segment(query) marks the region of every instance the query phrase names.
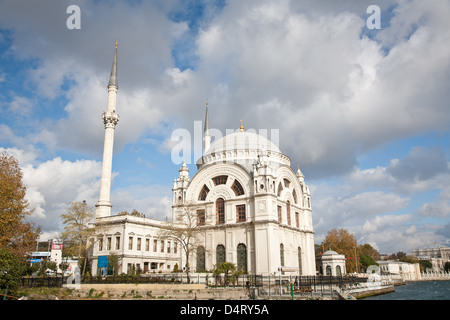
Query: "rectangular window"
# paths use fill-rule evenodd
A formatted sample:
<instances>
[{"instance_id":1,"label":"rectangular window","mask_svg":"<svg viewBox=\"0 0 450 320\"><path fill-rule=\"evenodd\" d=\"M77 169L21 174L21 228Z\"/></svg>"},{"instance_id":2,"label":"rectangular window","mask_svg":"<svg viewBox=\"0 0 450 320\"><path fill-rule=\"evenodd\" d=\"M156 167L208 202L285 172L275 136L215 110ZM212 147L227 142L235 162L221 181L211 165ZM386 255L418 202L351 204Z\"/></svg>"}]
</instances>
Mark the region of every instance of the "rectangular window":
<instances>
[{"instance_id":1,"label":"rectangular window","mask_svg":"<svg viewBox=\"0 0 450 320\"><path fill-rule=\"evenodd\" d=\"M137 250L141 250L141 238L138 238L137 241Z\"/></svg>"},{"instance_id":2,"label":"rectangular window","mask_svg":"<svg viewBox=\"0 0 450 320\"><path fill-rule=\"evenodd\" d=\"M244 205L237 205L236 208L237 218L237 222L245 222L246 220L246 209L245 211L246 206Z\"/></svg>"},{"instance_id":3,"label":"rectangular window","mask_svg":"<svg viewBox=\"0 0 450 320\"><path fill-rule=\"evenodd\" d=\"M163 254L164 250L164 244L165 244L163 239L162 241L161 239L161 251Z\"/></svg>"},{"instance_id":4,"label":"rectangular window","mask_svg":"<svg viewBox=\"0 0 450 320\"><path fill-rule=\"evenodd\" d=\"M171 253L171 243L169 240L167 243L167 253Z\"/></svg>"},{"instance_id":5,"label":"rectangular window","mask_svg":"<svg viewBox=\"0 0 450 320\"><path fill-rule=\"evenodd\" d=\"M295 212L296 226L298 229L299 227L299 213L297 212Z\"/></svg>"},{"instance_id":6,"label":"rectangular window","mask_svg":"<svg viewBox=\"0 0 450 320\"><path fill-rule=\"evenodd\" d=\"M174 253L177 253L177 242L174 242Z\"/></svg>"},{"instance_id":7,"label":"rectangular window","mask_svg":"<svg viewBox=\"0 0 450 320\"><path fill-rule=\"evenodd\" d=\"M219 197L216 201L216 214L217 224L224 224L225 222L225 210L224 199L220 198Z\"/></svg>"},{"instance_id":8,"label":"rectangular window","mask_svg":"<svg viewBox=\"0 0 450 320\"><path fill-rule=\"evenodd\" d=\"M133 248L133 237L129 237L129 250L132 250Z\"/></svg>"},{"instance_id":9,"label":"rectangular window","mask_svg":"<svg viewBox=\"0 0 450 320\"><path fill-rule=\"evenodd\" d=\"M153 252L157 252L157 240L154 240L153 247Z\"/></svg>"},{"instance_id":10,"label":"rectangular window","mask_svg":"<svg viewBox=\"0 0 450 320\"><path fill-rule=\"evenodd\" d=\"M112 241L111 237L108 237L107 240L107 250L111 250L111 239Z\"/></svg>"},{"instance_id":11,"label":"rectangular window","mask_svg":"<svg viewBox=\"0 0 450 320\"><path fill-rule=\"evenodd\" d=\"M197 210L197 225L200 226L205 225L205 210Z\"/></svg>"},{"instance_id":12,"label":"rectangular window","mask_svg":"<svg viewBox=\"0 0 450 320\"><path fill-rule=\"evenodd\" d=\"M99 238L99 249L97 250L102 251L103 249L103 238Z\"/></svg>"},{"instance_id":13,"label":"rectangular window","mask_svg":"<svg viewBox=\"0 0 450 320\"><path fill-rule=\"evenodd\" d=\"M278 220L281 224L282 222L282 207L280 206L277 207L278 211Z\"/></svg>"},{"instance_id":14,"label":"rectangular window","mask_svg":"<svg viewBox=\"0 0 450 320\"><path fill-rule=\"evenodd\" d=\"M146 239L146 249L144 250L149 251L150 241L150 239Z\"/></svg>"},{"instance_id":15,"label":"rectangular window","mask_svg":"<svg viewBox=\"0 0 450 320\"><path fill-rule=\"evenodd\" d=\"M116 250L119 250L120 248L120 236L117 236L116 239Z\"/></svg>"}]
</instances>

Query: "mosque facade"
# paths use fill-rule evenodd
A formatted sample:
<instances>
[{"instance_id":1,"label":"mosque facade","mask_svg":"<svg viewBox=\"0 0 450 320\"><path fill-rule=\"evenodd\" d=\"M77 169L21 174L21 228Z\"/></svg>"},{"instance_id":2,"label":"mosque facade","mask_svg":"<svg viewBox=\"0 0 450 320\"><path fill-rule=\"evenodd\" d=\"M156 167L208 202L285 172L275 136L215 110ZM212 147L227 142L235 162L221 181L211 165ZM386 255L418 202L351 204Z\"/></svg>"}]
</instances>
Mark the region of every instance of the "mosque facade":
<instances>
[{"instance_id":1,"label":"mosque facade","mask_svg":"<svg viewBox=\"0 0 450 320\"><path fill-rule=\"evenodd\" d=\"M262 135L245 131L242 121L239 129L211 143L208 105L207 103L203 139L203 155L197 162L197 170L192 178L184 162L173 184L172 221L168 223L159 220L127 215L111 215L109 194L111 181L112 148L114 132L111 120L115 126L118 122L114 104L117 91L117 44L108 92L108 108L103 117L105 125L105 145L99 201L97 205L95 225L97 232L92 249L92 274L106 273L107 267L107 257L113 253L119 257L120 273L138 272L171 272L176 263L180 268L189 266L191 272L210 271L222 262L231 262L241 271L256 274L291 274L312 275L316 273L310 190L300 169L292 171L290 158L281 152L277 145ZM190 253L188 262L185 253L186 245L180 237L166 231L169 229L193 229Z\"/></svg>"}]
</instances>

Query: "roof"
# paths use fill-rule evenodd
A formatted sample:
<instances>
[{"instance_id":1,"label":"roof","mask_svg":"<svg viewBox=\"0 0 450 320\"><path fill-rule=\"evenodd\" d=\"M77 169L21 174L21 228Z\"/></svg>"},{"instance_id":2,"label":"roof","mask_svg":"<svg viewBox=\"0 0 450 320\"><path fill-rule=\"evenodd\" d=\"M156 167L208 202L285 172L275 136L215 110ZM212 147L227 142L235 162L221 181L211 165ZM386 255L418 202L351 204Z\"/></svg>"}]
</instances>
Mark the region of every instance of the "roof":
<instances>
[{"instance_id":1,"label":"roof","mask_svg":"<svg viewBox=\"0 0 450 320\"><path fill-rule=\"evenodd\" d=\"M277 145L271 141L261 135L255 133L249 132L235 132L224 137L214 142L207 151L207 153L240 150L264 150L268 152L276 152L281 153L281 152Z\"/></svg>"}]
</instances>

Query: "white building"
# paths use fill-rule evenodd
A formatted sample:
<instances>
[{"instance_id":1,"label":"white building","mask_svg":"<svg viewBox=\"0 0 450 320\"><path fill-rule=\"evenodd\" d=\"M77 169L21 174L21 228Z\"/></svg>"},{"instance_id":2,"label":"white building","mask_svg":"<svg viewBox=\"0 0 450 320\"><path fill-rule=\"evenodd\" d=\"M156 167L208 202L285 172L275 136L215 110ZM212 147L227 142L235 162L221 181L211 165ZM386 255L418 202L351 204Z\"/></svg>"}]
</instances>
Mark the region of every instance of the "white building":
<instances>
[{"instance_id":1,"label":"white building","mask_svg":"<svg viewBox=\"0 0 450 320\"><path fill-rule=\"evenodd\" d=\"M312 223L311 194L300 169L295 173L291 168L290 158L282 153L276 144L261 135L245 131L242 122L239 130L220 139L210 145L208 104L206 108L203 155L197 162L198 170L191 179L187 166L183 164L173 186L173 221L178 221L183 212L188 211L196 215L197 243L189 262L191 271L211 270L220 262L227 261L235 264L239 270L260 274L276 273L280 270L296 274L315 275L314 234ZM109 193L111 173L113 129L119 117L109 120L104 117L105 125L105 150L99 201L97 205L96 223L99 232L94 246L92 272L96 274L99 266L104 266L105 257L112 253L119 255L121 272L127 272L133 267L145 271L171 271L176 262L180 268L186 265L180 244L172 238L163 236L161 230L164 222L140 217L126 216L111 216ZM117 91L117 46L109 85L108 112L114 114L115 95Z\"/></svg>"},{"instance_id":2,"label":"white building","mask_svg":"<svg viewBox=\"0 0 450 320\"><path fill-rule=\"evenodd\" d=\"M381 274L388 275L401 278L401 280L406 281L413 281L421 279L420 272L420 267L418 263L413 264L399 261L390 260L382 261L377 261L380 269Z\"/></svg>"},{"instance_id":3,"label":"white building","mask_svg":"<svg viewBox=\"0 0 450 320\"><path fill-rule=\"evenodd\" d=\"M338 253L332 250L328 250L321 255L317 257L317 264L319 267L319 274L324 275L340 276L346 274L345 255Z\"/></svg>"}]
</instances>

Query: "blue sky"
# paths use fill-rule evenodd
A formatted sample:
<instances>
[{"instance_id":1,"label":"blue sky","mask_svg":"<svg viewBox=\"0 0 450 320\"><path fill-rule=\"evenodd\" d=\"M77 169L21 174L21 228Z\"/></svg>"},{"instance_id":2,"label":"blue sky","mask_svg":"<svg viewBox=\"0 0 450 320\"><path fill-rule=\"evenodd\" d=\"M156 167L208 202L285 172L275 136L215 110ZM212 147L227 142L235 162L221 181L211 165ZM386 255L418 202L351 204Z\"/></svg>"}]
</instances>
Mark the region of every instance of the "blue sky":
<instances>
[{"instance_id":1,"label":"blue sky","mask_svg":"<svg viewBox=\"0 0 450 320\"><path fill-rule=\"evenodd\" d=\"M411 250L418 247L448 244L450 208L449 132L450 38L450 4L445 0L324 1L274 1L268 0L224 1L20 1L0 0L0 147L19 158L28 190L27 196L34 211L30 219L44 229L43 237L55 236L61 229L60 216L72 201L86 200L92 206L98 199L104 129L100 115L106 108L108 80L116 38L119 42L118 61L119 90L117 111L121 117L115 136L112 195L113 213L136 209L150 217L161 219L170 216L171 186L180 165L170 156L175 144L170 138L175 129L186 129L194 136L195 121L203 121L206 99L209 103L211 126L220 130L237 129L242 118L246 128L257 130L279 130L280 149L290 157L293 170L299 165L312 191L313 222L318 244L331 228L347 228L362 243L370 243L383 253ZM79 5L81 13L80 30L69 30L66 25L68 5ZM381 8L381 28L369 30L367 8L374 3ZM195 173L195 160L192 155L187 160L191 176Z\"/></svg>"}]
</instances>

